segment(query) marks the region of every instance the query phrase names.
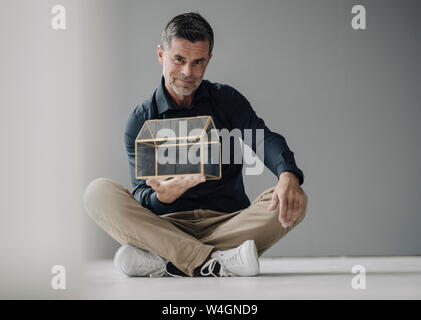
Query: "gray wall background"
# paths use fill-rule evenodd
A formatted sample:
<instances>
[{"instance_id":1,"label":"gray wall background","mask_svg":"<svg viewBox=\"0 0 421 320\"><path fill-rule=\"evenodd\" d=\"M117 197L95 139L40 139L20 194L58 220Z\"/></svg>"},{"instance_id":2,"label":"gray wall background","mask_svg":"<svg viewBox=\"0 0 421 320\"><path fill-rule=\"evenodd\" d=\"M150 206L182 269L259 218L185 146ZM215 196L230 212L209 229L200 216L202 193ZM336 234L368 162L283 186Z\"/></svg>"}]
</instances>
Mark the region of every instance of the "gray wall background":
<instances>
[{"instance_id":1,"label":"gray wall background","mask_svg":"<svg viewBox=\"0 0 421 320\"><path fill-rule=\"evenodd\" d=\"M212 81L230 84L242 92L271 129L285 136L305 177L304 189L310 198L307 219L265 254L273 256L381 255L421 254L420 224L421 154L419 148L421 105L421 43L421 4L417 1L379 1L317 0L263 1L237 0L215 1L150 1L72 0L54 1L2 0L0 11L0 85L2 157L1 162L1 223L2 279L2 295L18 296L23 289L26 296L36 295L38 288L47 290L46 296L58 294L50 291L51 265L64 264L73 280L68 283L74 287L79 264L86 259L111 258L119 245L95 225L86 215L81 202L84 188L96 177L108 177L130 188L128 164L123 143L123 131L127 117L134 107L152 94L159 83L161 68L156 57L156 49L162 29L173 15L192 10L199 10L215 29L215 54L204 77ZM246 188L251 201L277 180L267 169L260 177L245 177ZM51 30L51 7L60 3L67 8L67 31ZM351 28L351 7L361 3L367 8L367 30L356 31ZM16 286L16 280L31 286Z\"/></svg>"},{"instance_id":2,"label":"gray wall background","mask_svg":"<svg viewBox=\"0 0 421 320\"><path fill-rule=\"evenodd\" d=\"M84 106L81 78L83 80L81 35L84 29L79 18L72 13L84 11L79 2L65 1L71 26L64 32L53 31L51 27L51 9L56 1L0 0L0 133L1 146L0 169L0 299L48 299L77 297L81 289L84 257L83 250L85 243L82 230L84 221L81 191L85 186L83 159L83 133L82 122ZM53 277L52 268L55 264L66 267L66 290L53 290L51 284Z\"/></svg>"}]
</instances>

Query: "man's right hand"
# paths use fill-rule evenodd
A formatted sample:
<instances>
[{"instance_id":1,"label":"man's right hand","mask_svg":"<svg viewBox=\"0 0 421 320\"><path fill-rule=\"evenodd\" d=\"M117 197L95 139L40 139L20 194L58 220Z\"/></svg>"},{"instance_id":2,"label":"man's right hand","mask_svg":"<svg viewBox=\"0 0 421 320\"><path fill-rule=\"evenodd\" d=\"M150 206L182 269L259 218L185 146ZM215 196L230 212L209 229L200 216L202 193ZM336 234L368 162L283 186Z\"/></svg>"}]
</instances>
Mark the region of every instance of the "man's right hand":
<instances>
[{"instance_id":1,"label":"man's right hand","mask_svg":"<svg viewBox=\"0 0 421 320\"><path fill-rule=\"evenodd\" d=\"M205 182L206 178L202 176L190 176L186 177L177 177L167 180L155 178L150 178L146 180L146 184L154 189L156 193L158 200L164 203L169 204L177 200L184 192L200 183Z\"/></svg>"}]
</instances>

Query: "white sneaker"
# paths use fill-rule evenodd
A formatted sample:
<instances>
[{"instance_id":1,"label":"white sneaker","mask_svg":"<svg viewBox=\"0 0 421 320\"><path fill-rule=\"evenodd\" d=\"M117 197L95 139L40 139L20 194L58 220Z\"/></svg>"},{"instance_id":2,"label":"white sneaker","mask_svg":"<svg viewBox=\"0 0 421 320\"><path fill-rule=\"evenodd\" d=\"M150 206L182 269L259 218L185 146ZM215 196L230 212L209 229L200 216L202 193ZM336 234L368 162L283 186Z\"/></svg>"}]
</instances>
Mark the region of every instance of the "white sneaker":
<instances>
[{"instance_id":1,"label":"white sneaker","mask_svg":"<svg viewBox=\"0 0 421 320\"><path fill-rule=\"evenodd\" d=\"M204 264L201 269L201 275L204 276L212 275L216 277L218 276L222 277L227 276L254 276L259 274L260 269L257 250L255 245L254 240L248 240L239 246L233 249L222 251L216 251L211 255L211 259ZM214 274L213 272L217 263L220 264L219 274ZM208 268L208 272L204 271Z\"/></svg>"},{"instance_id":2,"label":"white sneaker","mask_svg":"<svg viewBox=\"0 0 421 320\"><path fill-rule=\"evenodd\" d=\"M166 265L166 260L159 256L155 254L150 252L133 246L128 244L125 244L119 248L115 255L114 260L114 264L116 268L128 276L133 277L140 277L144 276L155 277L160 277L165 275Z\"/></svg>"}]
</instances>

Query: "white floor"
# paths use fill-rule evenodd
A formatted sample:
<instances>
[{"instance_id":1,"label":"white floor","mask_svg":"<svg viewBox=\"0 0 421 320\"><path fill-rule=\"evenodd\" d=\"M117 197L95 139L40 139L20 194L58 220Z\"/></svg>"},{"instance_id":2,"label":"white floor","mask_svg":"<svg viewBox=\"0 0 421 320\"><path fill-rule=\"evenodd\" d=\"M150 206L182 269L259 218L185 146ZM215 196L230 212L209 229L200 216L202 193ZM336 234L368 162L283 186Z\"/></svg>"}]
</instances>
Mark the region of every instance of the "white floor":
<instances>
[{"instance_id":1,"label":"white floor","mask_svg":"<svg viewBox=\"0 0 421 320\"><path fill-rule=\"evenodd\" d=\"M421 299L421 256L403 257L360 257L260 258L261 272L259 277L215 278L128 278L114 269L112 260L94 261L87 265L84 295L83 299L160 299L167 300L174 299L189 300L212 299L358 299ZM365 269L366 289L354 290L352 284L353 277L361 277L360 271L352 274L353 265L362 265Z\"/></svg>"}]
</instances>

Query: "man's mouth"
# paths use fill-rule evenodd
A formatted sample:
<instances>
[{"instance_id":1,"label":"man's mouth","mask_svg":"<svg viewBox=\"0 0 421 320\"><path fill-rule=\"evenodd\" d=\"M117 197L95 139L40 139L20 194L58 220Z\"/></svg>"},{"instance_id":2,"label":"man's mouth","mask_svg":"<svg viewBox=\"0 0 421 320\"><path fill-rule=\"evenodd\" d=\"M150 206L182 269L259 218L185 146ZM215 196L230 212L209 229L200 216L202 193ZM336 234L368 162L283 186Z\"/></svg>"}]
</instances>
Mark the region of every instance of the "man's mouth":
<instances>
[{"instance_id":1,"label":"man's mouth","mask_svg":"<svg viewBox=\"0 0 421 320\"><path fill-rule=\"evenodd\" d=\"M186 84L189 84L190 85L194 83L193 81L186 81L181 79L177 79L180 81Z\"/></svg>"}]
</instances>

